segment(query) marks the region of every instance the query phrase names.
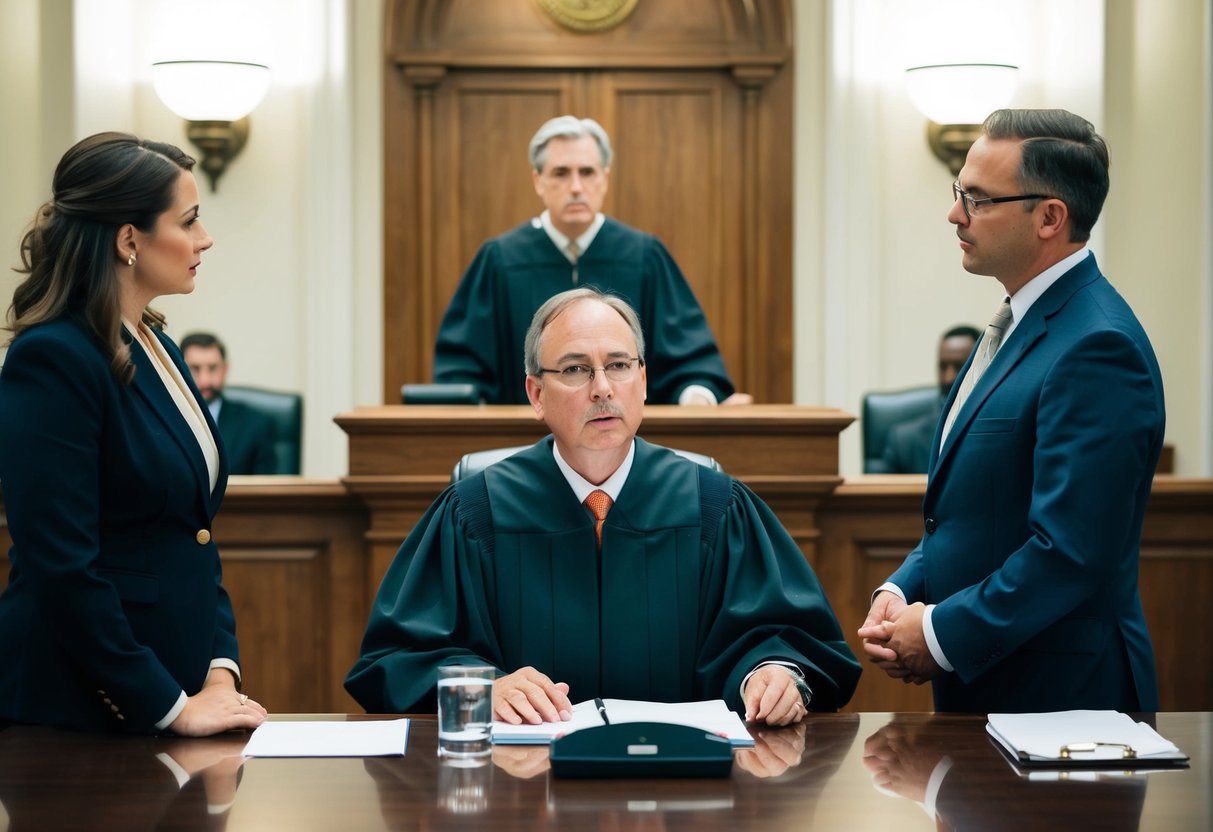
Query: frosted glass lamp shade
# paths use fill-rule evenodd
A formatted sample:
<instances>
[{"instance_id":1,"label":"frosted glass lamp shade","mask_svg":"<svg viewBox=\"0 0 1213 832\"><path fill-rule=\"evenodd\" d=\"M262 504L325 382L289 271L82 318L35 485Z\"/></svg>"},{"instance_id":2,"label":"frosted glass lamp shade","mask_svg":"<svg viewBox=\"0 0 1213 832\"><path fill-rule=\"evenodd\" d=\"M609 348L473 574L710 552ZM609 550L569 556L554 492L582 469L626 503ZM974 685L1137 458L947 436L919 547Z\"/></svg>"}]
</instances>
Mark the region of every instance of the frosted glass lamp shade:
<instances>
[{"instance_id":1,"label":"frosted glass lamp shade","mask_svg":"<svg viewBox=\"0 0 1213 832\"><path fill-rule=\"evenodd\" d=\"M1005 64L980 64L972 63L918 66L907 69L905 75L907 90L915 107L931 121L941 125L960 124L980 124L992 111L1008 106L1016 90L1018 67Z\"/></svg>"},{"instance_id":2,"label":"frosted glass lamp shade","mask_svg":"<svg viewBox=\"0 0 1213 832\"><path fill-rule=\"evenodd\" d=\"M270 79L269 68L261 64L225 61L167 61L152 64L154 89L165 105L177 115L189 121L236 121L248 115L260 102L268 90Z\"/></svg>"}]
</instances>

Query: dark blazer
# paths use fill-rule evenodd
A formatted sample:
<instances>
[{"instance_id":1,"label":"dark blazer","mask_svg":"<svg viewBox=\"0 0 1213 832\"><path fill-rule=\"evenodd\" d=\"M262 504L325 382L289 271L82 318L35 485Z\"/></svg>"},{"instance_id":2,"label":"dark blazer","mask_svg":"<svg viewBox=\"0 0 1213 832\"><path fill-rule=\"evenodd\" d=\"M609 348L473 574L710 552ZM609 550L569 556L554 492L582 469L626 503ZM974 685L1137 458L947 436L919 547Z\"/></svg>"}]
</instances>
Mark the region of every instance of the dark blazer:
<instances>
[{"instance_id":1,"label":"dark blazer","mask_svg":"<svg viewBox=\"0 0 1213 832\"><path fill-rule=\"evenodd\" d=\"M216 488L211 492L204 458L195 438L142 349L132 344L135 378L129 387L115 381L102 345L79 324L63 319L29 329L13 341L0 375L0 474L12 539L10 583L0 597L0 718L94 730L152 731L184 691L191 696L201 688L213 658L238 659L232 605L221 583L219 554L209 530L225 489L227 470L220 445L221 464ZM160 333L156 334L186 380L214 432L207 410L174 343Z\"/></svg>"},{"instance_id":2,"label":"dark blazer","mask_svg":"<svg viewBox=\"0 0 1213 832\"><path fill-rule=\"evenodd\" d=\"M1101 274L1092 255L1063 275L1031 307L970 394L941 450L937 427L923 509L925 534L891 579L911 600L937 604L932 620L941 648L956 672L938 675L933 686L937 710L1022 712L1076 709L1157 710L1158 698L1154 658L1138 591L1139 550L1143 518L1163 440L1165 417L1161 374L1149 340L1127 304ZM955 384L944 413L961 385Z\"/></svg>"},{"instance_id":3,"label":"dark blazer","mask_svg":"<svg viewBox=\"0 0 1213 832\"><path fill-rule=\"evenodd\" d=\"M219 413L218 426L226 452L230 474L278 474L275 451L276 429L270 417L239 402L232 401L224 397Z\"/></svg>"}]
</instances>

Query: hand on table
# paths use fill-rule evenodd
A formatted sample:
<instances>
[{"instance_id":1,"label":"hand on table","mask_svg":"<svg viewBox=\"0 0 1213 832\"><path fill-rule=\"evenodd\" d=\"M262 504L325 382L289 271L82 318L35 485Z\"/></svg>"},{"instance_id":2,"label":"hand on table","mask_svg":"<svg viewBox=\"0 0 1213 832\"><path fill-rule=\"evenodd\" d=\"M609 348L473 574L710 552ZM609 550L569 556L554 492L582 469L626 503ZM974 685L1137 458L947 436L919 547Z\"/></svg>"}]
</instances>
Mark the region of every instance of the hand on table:
<instances>
[{"instance_id":1,"label":"hand on table","mask_svg":"<svg viewBox=\"0 0 1213 832\"><path fill-rule=\"evenodd\" d=\"M493 686L493 710L495 718L513 724L567 721L572 715L572 704L568 697L569 687L567 683L552 681L549 677L532 667L528 666L496 679Z\"/></svg>"}]
</instances>

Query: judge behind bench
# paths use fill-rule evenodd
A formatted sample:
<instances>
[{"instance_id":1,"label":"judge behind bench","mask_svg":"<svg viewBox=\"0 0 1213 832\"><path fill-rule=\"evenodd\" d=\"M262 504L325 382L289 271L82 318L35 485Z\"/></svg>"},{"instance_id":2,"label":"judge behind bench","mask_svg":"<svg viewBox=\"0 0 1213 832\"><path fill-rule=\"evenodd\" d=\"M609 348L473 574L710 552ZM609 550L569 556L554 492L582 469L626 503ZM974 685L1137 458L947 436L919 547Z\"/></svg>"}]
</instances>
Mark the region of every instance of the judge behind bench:
<instances>
[{"instance_id":1,"label":"judge behind bench","mask_svg":"<svg viewBox=\"0 0 1213 832\"><path fill-rule=\"evenodd\" d=\"M466 272L446 312L437 337L433 373L435 383L472 383L489 404L526 404L521 343L534 311L549 297L579 285L593 285L624 297L639 313L650 352L648 365L652 402L660 404L748 404L753 397L735 391L701 307L675 261L657 238L629 227L600 213L608 188L612 150L606 131L594 120L562 115L543 124L530 142L533 185L545 208L541 215L485 243Z\"/></svg>"},{"instance_id":2,"label":"judge behind bench","mask_svg":"<svg viewBox=\"0 0 1213 832\"><path fill-rule=\"evenodd\" d=\"M434 711L436 672L440 664L489 663L502 673L494 687L495 716L512 723L569 719L571 702L600 696L656 701L722 699L745 716L776 726L800 721L808 710L833 710L848 702L861 672L818 581L798 547L766 505L740 482L636 437L647 391L644 337L634 310L618 298L586 286L553 296L537 310L526 337L526 390L531 406L553 433L539 443L447 488L405 541L380 586L358 660L345 687L370 712Z\"/></svg>"}]
</instances>

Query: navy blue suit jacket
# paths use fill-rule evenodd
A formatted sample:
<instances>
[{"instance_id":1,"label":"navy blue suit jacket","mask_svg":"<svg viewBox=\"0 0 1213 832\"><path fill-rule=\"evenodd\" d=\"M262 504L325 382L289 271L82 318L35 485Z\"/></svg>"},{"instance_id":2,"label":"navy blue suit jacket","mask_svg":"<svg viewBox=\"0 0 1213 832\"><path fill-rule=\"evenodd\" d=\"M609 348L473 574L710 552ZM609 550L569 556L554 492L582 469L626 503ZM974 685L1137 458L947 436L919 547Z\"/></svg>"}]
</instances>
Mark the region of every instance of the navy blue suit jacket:
<instances>
[{"instance_id":1,"label":"navy blue suit jacket","mask_svg":"<svg viewBox=\"0 0 1213 832\"><path fill-rule=\"evenodd\" d=\"M923 508L925 534L891 579L910 600L936 604L932 620L941 649L955 669L934 679L935 707L944 711L1023 712L1077 709L1157 710L1158 698L1154 658L1138 592L1139 548L1144 513L1163 440L1165 417L1161 375L1149 340L1127 304L1101 274L1092 255L1067 272L1034 303L971 392L942 448L937 427ZM943 411L946 415L960 384L955 384Z\"/></svg>"},{"instance_id":2,"label":"navy blue suit jacket","mask_svg":"<svg viewBox=\"0 0 1213 832\"><path fill-rule=\"evenodd\" d=\"M115 381L102 345L79 324L63 319L29 329L13 341L0 374L0 475L12 539L10 583L0 597L0 717L19 722L49 723L90 730L152 731L184 691L192 695L203 686L212 658L238 659L232 605L221 583L219 554L208 533L225 489L227 472L220 443L221 470L213 492L199 445L142 348L131 345L136 374L130 386ZM194 394L214 434L215 428L174 343L162 334L156 333Z\"/></svg>"}]
</instances>

